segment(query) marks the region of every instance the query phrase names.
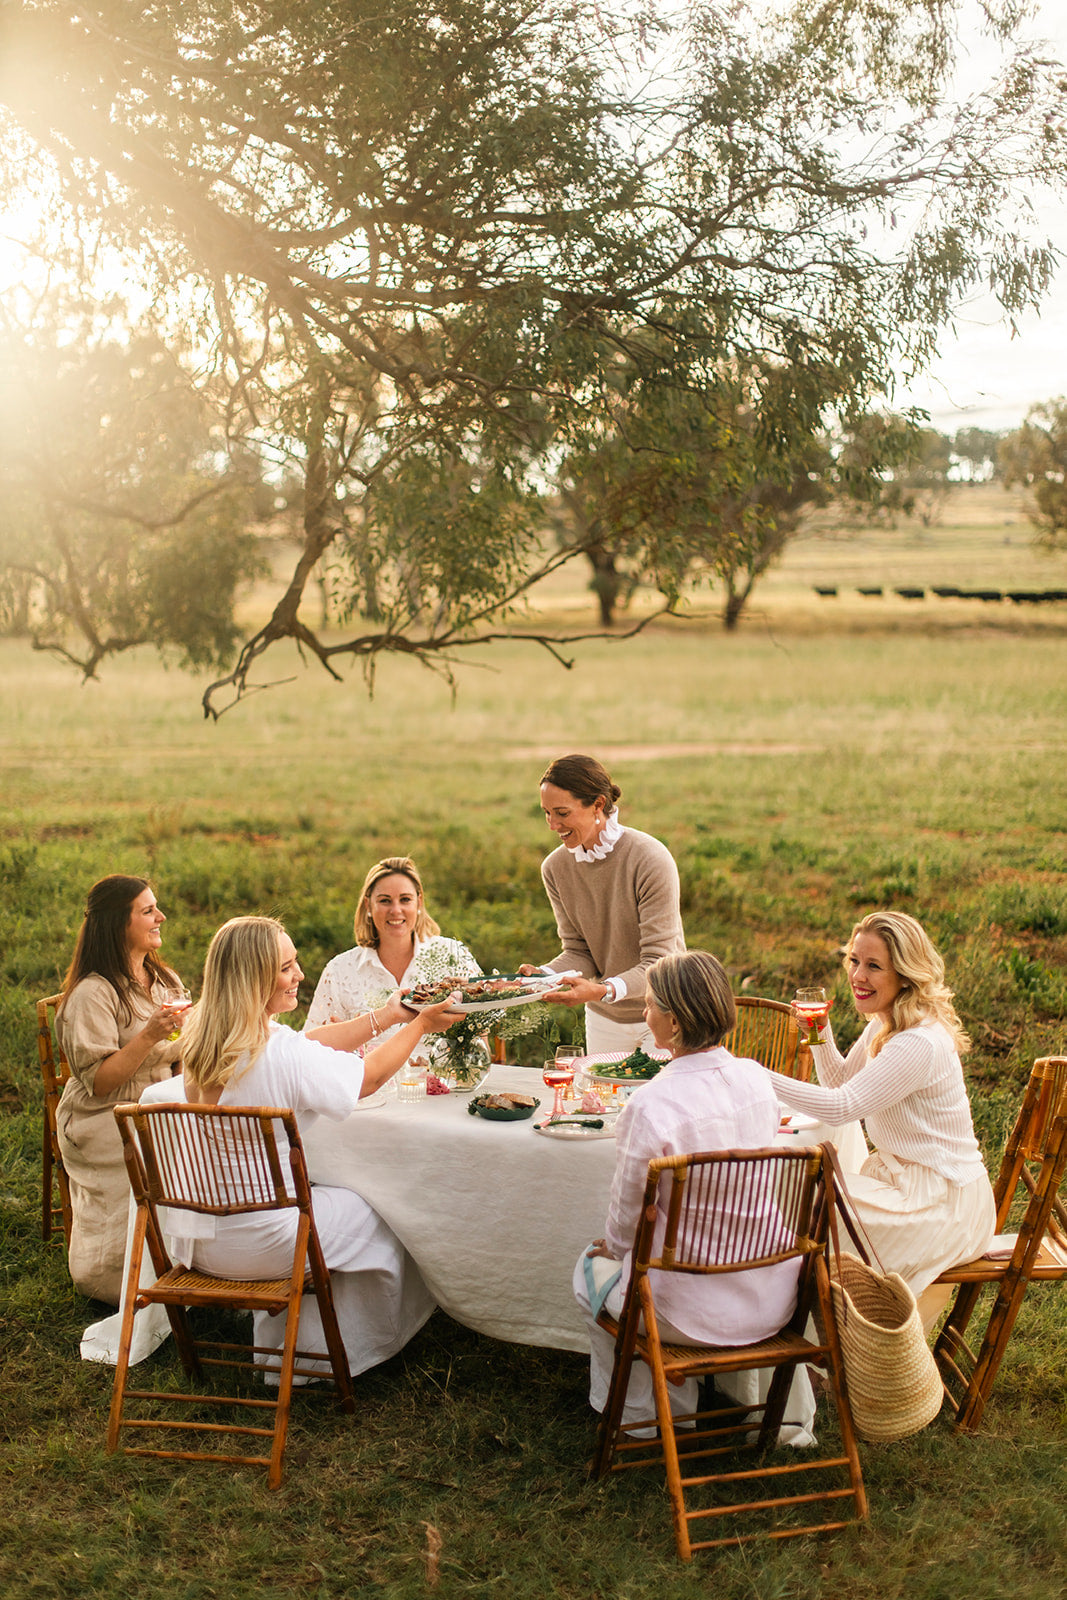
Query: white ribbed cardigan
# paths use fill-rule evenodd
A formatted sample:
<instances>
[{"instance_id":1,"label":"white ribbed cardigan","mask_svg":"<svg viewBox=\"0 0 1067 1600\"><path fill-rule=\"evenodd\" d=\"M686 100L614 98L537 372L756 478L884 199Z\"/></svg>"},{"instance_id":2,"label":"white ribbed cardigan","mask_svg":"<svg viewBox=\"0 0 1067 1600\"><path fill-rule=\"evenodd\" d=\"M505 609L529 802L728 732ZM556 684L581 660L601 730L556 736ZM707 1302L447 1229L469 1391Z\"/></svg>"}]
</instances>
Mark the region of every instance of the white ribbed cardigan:
<instances>
[{"instance_id":1,"label":"white ribbed cardigan","mask_svg":"<svg viewBox=\"0 0 1067 1600\"><path fill-rule=\"evenodd\" d=\"M870 1040L882 1023L875 1017L843 1058L832 1039L813 1048L819 1084L803 1084L777 1073L771 1073L780 1100L791 1109L809 1113L834 1127L862 1117L872 1145L904 1162L932 1169L954 1185L964 1186L984 1175L985 1169L974 1131L961 1062L948 1030L936 1020L906 1029L893 1036L872 1060L867 1053Z\"/></svg>"}]
</instances>

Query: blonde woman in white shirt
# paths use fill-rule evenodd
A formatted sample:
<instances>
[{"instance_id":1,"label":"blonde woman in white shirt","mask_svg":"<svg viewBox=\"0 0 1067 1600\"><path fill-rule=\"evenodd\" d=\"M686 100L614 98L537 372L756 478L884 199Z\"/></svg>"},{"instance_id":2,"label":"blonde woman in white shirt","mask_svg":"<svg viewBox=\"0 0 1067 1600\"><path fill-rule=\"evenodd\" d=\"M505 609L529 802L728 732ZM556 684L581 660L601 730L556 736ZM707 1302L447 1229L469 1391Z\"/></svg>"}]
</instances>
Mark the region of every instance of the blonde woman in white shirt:
<instances>
[{"instance_id":1,"label":"blonde woman in white shirt","mask_svg":"<svg viewBox=\"0 0 1067 1600\"><path fill-rule=\"evenodd\" d=\"M478 963L462 942L444 937L425 907L421 877L410 856L382 858L369 869L361 889L354 921L355 947L335 956L322 971L305 1024L310 1029L332 1021L346 1021L363 1014L398 989L408 989L418 983L440 977L472 978L482 974ZM395 1030L390 1027L380 1037L389 1038Z\"/></svg>"},{"instance_id":2,"label":"blonde woman in white shirt","mask_svg":"<svg viewBox=\"0 0 1067 1600\"><path fill-rule=\"evenodd\" d=\"M394 1073L426 1032L447 1028L454 1019L447 1001L414 1017L403 1010L396 992L375 1012L301 1033L278 1024L277 1017L296 1008L301 971L293 942L282 925L268 917L243 917L230 920L215 934L206 959L201 999L191 1012L183 1030L183 1082L187 1102L228 1107L274 1105L292 1108L303 1133L320 1115L340 1122ZM434 1301L398 1237L360 1195L346 1188L316 1184L312 1188L313 1214L332 1284L339 1325L354 1376L396 1353L430 1315ZM197 1220L197 1231L173 1243L180 1261L214 1275L279 1276L291 1271L297 1219L295 1211ZM285 1317L255 1313L255 1344L269 1348L280 1347ZM321 1350L321 1324L314 1299L305 1298L300 1313L304 1346ZM394 1036L365 1057L362 1052L384 1026L397 1024Z\"/></svg>"},{"instance_id":3,"label":"blonde woman in white shirt","mask_svg":"<svg viewBox=\"0 0 1067 1600\"><path fill-rule=\"evenodd\" d=\"M953 1005L942 959L919 923L903 912L872 912L853 928L844 963L858 1012L869 1021L846 1057L836 1047L828 1015L818 1021L814 1058L819 1084L805 1084L771 1073L780 1100L792 1110L807 1112L834 1126L862 1117L874 1149L858 1174L848 1176L848 1197L886 1270L899 1272L918 1297L925 1327L931 1328L951 1292L932 1285L942 1270L987 1250L994 1233L995 1209L992 1190L975 1135L960 1056L970 1045Z\"/></svg>"}]
</instances>

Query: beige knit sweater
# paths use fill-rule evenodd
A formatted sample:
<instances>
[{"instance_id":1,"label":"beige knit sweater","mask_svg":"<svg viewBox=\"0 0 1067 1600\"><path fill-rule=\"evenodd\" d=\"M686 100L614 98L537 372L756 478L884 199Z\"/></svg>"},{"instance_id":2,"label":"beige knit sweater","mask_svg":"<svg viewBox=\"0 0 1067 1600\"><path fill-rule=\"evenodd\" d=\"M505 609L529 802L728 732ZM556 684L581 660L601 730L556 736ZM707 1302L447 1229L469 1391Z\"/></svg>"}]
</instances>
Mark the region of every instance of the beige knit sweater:
<instances>
[{"instance_id":1,"label":"beige knit sweater","mask_svg":"<svg viewBox=\"0 0 1067 1600\"><path fill-rule=\"evenodd\" d=\"M627 989L626 998L612 1005L593 1004L592 1011L615 1022L638 1022L643 1013L646 970L660 956L686 949L679 904L679 875L669 850L654 837L626 827L610 854L598 860L578 862L563 845L554 850L542 863L542 876L556 919L563 952L546 965L556 971L577 970L589 978L623 978Z\"/></svg>"}]
</instances>

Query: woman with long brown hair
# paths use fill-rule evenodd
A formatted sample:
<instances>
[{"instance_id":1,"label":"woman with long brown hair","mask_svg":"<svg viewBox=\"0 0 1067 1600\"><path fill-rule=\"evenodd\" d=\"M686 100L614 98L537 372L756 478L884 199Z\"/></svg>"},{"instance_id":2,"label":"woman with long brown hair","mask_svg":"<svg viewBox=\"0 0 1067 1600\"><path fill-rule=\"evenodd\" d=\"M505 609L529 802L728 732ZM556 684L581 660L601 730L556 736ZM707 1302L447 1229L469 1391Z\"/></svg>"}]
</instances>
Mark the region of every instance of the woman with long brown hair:
<instances>
[{"instance_id":1,"label":"woman with long brown hair","mask_svg":"<svg viewBox=\"0 0 1067 1600\"><path fill-rule=\"evenodd\" d=\"M181 1048L182 1009L170 1003L184 992L179 977L160 956L164 916L150 884L142 877L112 874L92 885L57 1013L57 1037L72 1070L57 1111L58 1140L71 1186L72 1220L69 1266L76 1287L88 1296L116 1305L119 1297L126 1239L129 1191L120 1138L111 1110L117 1102L138 1099L146 1086L171 1076Z\"/></svg>"}]
</instances>

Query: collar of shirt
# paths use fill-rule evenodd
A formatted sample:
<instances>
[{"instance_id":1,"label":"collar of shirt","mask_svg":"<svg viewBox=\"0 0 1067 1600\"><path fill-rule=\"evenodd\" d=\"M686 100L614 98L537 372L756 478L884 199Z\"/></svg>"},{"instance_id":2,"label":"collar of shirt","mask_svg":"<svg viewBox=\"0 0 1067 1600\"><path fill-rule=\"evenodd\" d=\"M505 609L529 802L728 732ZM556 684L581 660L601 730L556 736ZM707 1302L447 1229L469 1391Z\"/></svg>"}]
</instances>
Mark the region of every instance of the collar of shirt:
<instances>
[{"instance_id":1,"label":"collar of shirt","mask_svg":"<svg viewBox=\"0 0 1067 1600\"><path fill-rule=\"evenodd\" d=\"M590 850L578 846L572 853L573 859L580 862L590 862L603 859L613 851L615 845L622 836L623 832L616 812L608 818L596 845Z\"/></svg>"}]
</instances>

